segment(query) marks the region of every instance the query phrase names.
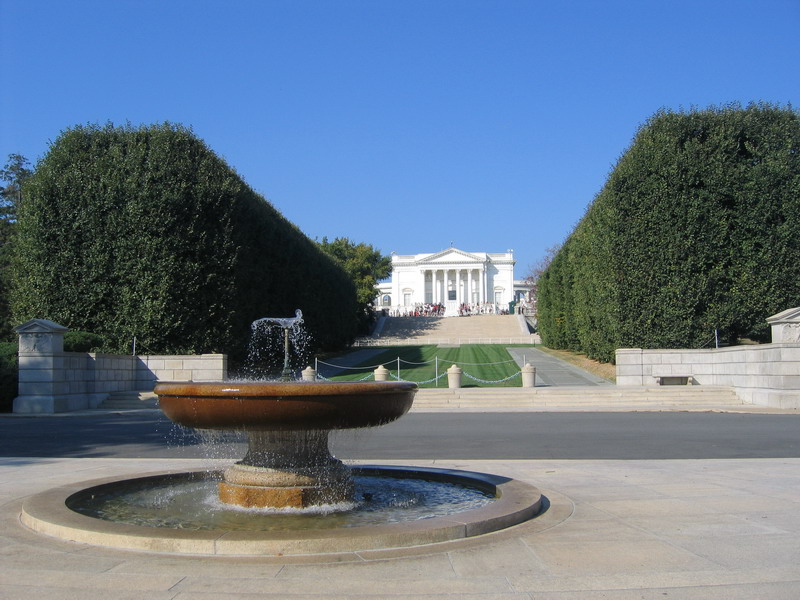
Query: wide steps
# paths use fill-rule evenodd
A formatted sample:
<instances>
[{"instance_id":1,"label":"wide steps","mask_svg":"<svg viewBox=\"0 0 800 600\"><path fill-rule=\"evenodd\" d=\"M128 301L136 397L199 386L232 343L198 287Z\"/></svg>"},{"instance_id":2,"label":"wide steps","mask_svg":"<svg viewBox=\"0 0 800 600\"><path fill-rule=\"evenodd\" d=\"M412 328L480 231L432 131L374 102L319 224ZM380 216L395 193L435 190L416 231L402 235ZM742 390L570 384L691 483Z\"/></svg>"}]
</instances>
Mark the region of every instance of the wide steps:
<instances>
[{"instance_id":1,"label":"wide steps","mask_svg":"<svg viewBox=\"0 0 800 600\"><path fill-rule=\"evenodd\" d=\"M533 343L536 339L522 329L517 315L475 315L466 317L390 317L385 319L380 335L363 341L366 343L390 345L395 344L457 344L480 343Z\"/></svg>"},{"instance_id":2,"label":"wide steps","mask_svg":"<svg viewBox=\"0 0 800 600\"><path fill-rule=\"evenodd\" d=\"M594 406L643 408L650 407L721 407L740 406L744 404L730 387L702 386L610 387L510 388L423 389L418 391L413 408L421 410L450 409L501 409L552 407L590 407Z\"/></svg>"},{"instance_id":3,"label":"wide steps","mask_svg":"<svg viewBox=\"0 0 800 600\"><path fill-rule=\"evenodd\" d=\"M128 391L124 392L113 392L97 407L106 410L121 410L144 409L158 408L158 398L152 391L148 392L144 391Z\"/></svg>"}]
</instances>

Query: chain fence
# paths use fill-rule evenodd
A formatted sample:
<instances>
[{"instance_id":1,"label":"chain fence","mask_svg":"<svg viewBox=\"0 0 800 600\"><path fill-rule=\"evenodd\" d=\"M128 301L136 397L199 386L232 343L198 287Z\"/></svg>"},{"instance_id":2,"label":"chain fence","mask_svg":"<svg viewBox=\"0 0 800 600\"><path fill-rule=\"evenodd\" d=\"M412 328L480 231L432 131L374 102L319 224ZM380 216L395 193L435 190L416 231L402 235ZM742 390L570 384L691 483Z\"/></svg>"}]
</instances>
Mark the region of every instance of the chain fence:
<instances>
[{"instance_id":1,"label":"chain fence","mask_svg":"<svg viewBox=\"0 0 800 600\"><path fill-rule=\"evenodd\" d=\"M356 379L349 379L350 381L361 382L374 379L374 371L381 367L387 368L389 377L396 381L415 383L420 386L435 384L438 388L438 383L448 375L447 366L457 365L461 370L462 376L481 384L489 386L494 385L501 385L521 376L521 370L500 379L485 379L468 372L465 368L474 367L479 367L476 371L480 371L482 367L496 367L517 362L513 359L486 363L473 363L454 361L437 357L426 361L409 361L399 357L385 362L369 365L351 366L337 364L320 360L315 361L317 378L326 381L334 381L336 376L349 371L366 372L363 377ZM426 379L411 379L402 376L402 365L412 367L408 370L418 370L422 367L433 365L436 373L431 377ZM321 373L321 367L326 367L336 372L332 375L326 376Z\"/></svg>"}]
</instances>

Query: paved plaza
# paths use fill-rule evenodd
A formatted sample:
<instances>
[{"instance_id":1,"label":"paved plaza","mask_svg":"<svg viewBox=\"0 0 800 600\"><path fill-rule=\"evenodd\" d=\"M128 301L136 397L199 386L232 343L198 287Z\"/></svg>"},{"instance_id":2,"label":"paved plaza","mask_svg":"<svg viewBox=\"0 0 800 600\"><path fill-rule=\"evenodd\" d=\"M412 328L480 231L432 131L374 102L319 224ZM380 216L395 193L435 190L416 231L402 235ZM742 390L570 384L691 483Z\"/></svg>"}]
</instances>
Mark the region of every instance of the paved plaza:
<instances>
[{"instance_id":1,"label":"paved plaza","mask_svg":"<svg viewBox=\"0 0 800 600\"><path fill-rule=\"evenodd\" d=\"M476 599L695 598L797 598L800 594L800 457L672 460L425 459L358 460L354 463L419 465L489 472L518 479L538 486L548 501L547 511L523 525L483 537L420 548L317 556L240 558L166 555L113 550L46 538L24 528L18 518L24 497L67 483L172 469L185 470L209 466L210 459L26 457L22 446L18 456L0 457L0 520L0 599L91 599L318 598L472 598ZM51 437L79 420L67 416L30 419L48 425ZM9 416L2 423L22 422Z\"/></svg>"}]
</instances>

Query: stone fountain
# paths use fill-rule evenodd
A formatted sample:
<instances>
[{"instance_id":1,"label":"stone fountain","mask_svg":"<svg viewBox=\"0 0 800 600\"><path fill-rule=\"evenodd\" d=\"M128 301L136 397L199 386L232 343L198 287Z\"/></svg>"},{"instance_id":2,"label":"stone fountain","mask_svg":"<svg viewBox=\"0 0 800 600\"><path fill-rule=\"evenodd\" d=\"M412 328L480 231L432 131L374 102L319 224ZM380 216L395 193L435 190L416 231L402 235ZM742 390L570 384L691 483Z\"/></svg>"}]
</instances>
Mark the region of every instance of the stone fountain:
<instances>
[{"instance_id":1,"label":"stone fountain","mask_svg":"<svg viewBox=\"0 0 800 600\"><path fill-rule=\"evenodd\" d=\"M62 486L26 499L19 520L35 531L72 541L128 549L196 554L259 555L315 554L416 547L474 536L519 524L535 516L542 506L541 495L533 486L495 475L426 467L368 466L349 468L329 452L328 438L331 431L372 427L391 422L408 413L418 386L410 382L247 381L206 383L159 383L155 389L163 413L177 424L201 430L234 430L246 433L249 444L245 457L222 471L150 474L126 479L113 478ZM284 379L289 377L288 331L303 321L299 310L292 319L261 319L254 324L272 323L284 328ZM220 508L206 509L208 496L215 496ZM336 516L325 520L328 508Z\"/></svg>"},{"instance_id":2,"label":"stone fountain","mask_svg":"<svg viewBox=\"0 0 800 600\"><path fill-rule=\"evenodd\" d=\"M233 430L247 433L249 448L244 458L224 471L223 481L219 483L219 498L225 503L248 507L302 508L314 505L333 504L352 500L353 480L349 469L329 452L329 434L331 430L373 427L393 421L409 411L417 388L416 384L404 382L339 383L335 382L294 382L289 364L290 343L289 332L304 323L299 308L291 318L268 317L256 320L252 325L254 333L261 324L275 324L283 329L284 357L282 374L279 382L195 383L159 383L155 388L162 411L175 423L196 429Z\"/></svg>"},{"instance_id":3,"label":"stone fountain","mask_svg":"<svg viewBox=\"0 0 800 600\"><path fill-rule=\"evenodd\" d=\"M352 479L349 469L331 455L328 444L329 431L370 427L388 423L404 415L411 407L417 385L405 382L371 382L349 383L327 382L243 382L237 383L161 383L154 388L165 415L178 424L198 429L233 430L246 432L250 446L243 459L224 471L223 481L219 483L219 496L223 502L248 507L303 507L347 501L352 498Z\"/></svg>"}]
</instances>

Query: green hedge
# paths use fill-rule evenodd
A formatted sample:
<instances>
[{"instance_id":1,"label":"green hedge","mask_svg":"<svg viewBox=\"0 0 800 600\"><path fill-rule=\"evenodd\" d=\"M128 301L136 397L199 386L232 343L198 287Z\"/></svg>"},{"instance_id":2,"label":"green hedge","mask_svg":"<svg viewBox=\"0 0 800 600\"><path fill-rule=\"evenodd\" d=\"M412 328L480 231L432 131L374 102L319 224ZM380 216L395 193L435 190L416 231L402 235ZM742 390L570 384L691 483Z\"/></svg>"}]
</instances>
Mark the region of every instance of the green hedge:
<instances>
[{"instance_id":1,"label":"green hedge","mask_svg":"<svg viewBox=\"0 0 800 600\"><path fill-rule=\"evenodd\" d=\"M800 291L800 120L794 109L754 103L746 108L733 106L681 113L659 111L639 130L631 146L620 159L603 188L542 277L539 286L539 322L544 345L580 351L607 362L613 360L616 347L695 348L709 344L716 328L729 343L743 337L768 339L767 317L797 304Z\"/></svg>"},{"instance_id":2,"label":"green hedge","mask_svg":"<svg viewBox=\"0 0 800 600\"><path fill-rule=\"evenodd\" d=\"M235 357L243 355L251 321L264 316L291 316L299 307L319 348L338 348L352 340L355 330L355 288L342 269L250 187L189 130L175 124L136 127L88 126L66 130L55 142L24 186L26 200L20 208L15 247L12 310L17 324L35 317L50 319L70 328L91 331L105 339L104 351L129 352L134 335L142 352L161 353L227 352Z\"/></svg>"},{"instance_id":3,"label":"green hedge","mask_svg":"<svg viewBox=\"0 0 800 600\"><path fill-rule=\"evenodd\" d=\"M0 412L11 412L13 407L13 401L18 392L18 344L15 342L0 342Z\"/></svg>"},{"instance_id":4,"label":"green hedge","mask_svg":"<svg viewBox=\"0 0 800 600\"><path fill-rule=\"evenodd\" d=\"M79 331L69 331L64 333L63 348L65 352L96 352L101 351L104 345L104 339L100 336L91 332Z\"/></svg>"}]
</instances>

